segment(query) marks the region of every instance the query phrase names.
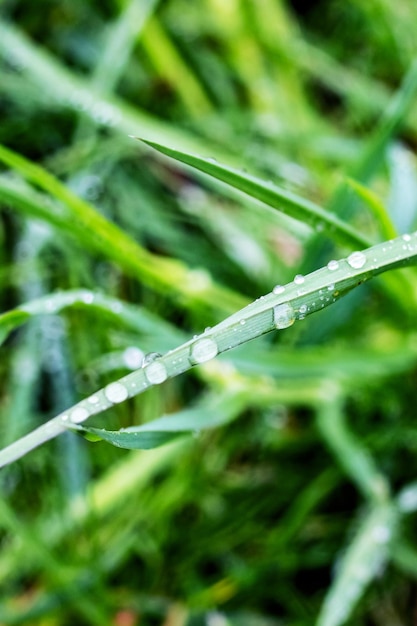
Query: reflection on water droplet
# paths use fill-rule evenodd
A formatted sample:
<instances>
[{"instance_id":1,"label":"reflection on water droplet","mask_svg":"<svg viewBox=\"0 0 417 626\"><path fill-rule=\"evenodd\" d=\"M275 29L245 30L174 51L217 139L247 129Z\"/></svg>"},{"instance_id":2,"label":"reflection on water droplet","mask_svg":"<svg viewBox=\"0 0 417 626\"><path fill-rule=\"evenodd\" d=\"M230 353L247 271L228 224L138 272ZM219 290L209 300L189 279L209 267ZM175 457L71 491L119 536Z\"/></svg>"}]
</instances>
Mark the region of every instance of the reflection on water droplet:
<instances>
[{"instance_id":1,"label":"reflection on water droplet","mask_svg":"<svg viewBox=\"0 0 417 626\"><path fill-rule=\"evenodd\" d=\"M282 294L285 290L285 287L281 285L276 285L273 289L273 293L276 295Z\"/></svg>"},{"instance_id":2,"label":"reflection on water droplet","mask_svg":"<svg viewBox=\"0 0 417 626\"><path fill-rule=\"evenodd\" d=\"M196 341L191 347L190 359L191 363L196 364L203 363L215 357L218 353L218 347L215 341L209 338L203 338Z\"/></svg>"},{"instance_id":3,"label":"reflection on water droplet","mask_svg":"<svg viewBox=\"0 0 417 626\"><path fill-rule=\"evenodd\" d=\"M388 542L390 538L391 534L390 530L388 527L384 526L377 526L373 529L372 534L373 538L376 543L383 544Z\"/></svg>"},{"instance_id":4,"label":"reflection on water droplet","mask_svg":"<svg viewBox=\"0 0 417 626\"><path fill-rule=\"evenodd\" d=\"M70 420L74 423L80 423L82 422L89 417L89 413L87 409L83 407L77 407L71 411L70 416Z\"/></svg>"},{"instance_id":5,"label":"reflection on water droplet","mask_svg":"<svg viewBox=\"0 0 417 626\"><path fill-rule=\"evenodd\" d=\"M90 292L86 292L82 294L81 299L85 304L89 304L93 303L94 299L94 294Z\"/></svg>"},{"instance_id":6,"label":"reflection on water droplet","mask_svg":"<svg viewBox=\"0 0 417 626\"><path fill-rule=\"evenodd\" d=\"M107 399L114 404L122 402L128 398L128 392L125 386L117 381L106 386L104 393Z\"/></svg>"},{"instance_id":7,"label":"reflection on water droplet","mask_svg":"<svg viewBox=\"0 0 417 626\"><path fill-rule=\"evenodd\" d=\"M130 346L124 350L123 355L123 360L126 366L131 369L136 369L142 366L143 361L144 357L144 353L138 347Z\"/></svg>"},{"instance_id":8,"label":"reflection on water droplet","mask_svg":"<svg viewBox=\"0 0 417 626\"><path fill-rule=\"evenodd\" d=\"M143 369L145 367L156 360L162 356L160 353L155 352L151 352L146 354L143 358L142 365Z\"/></svg>"},{"instance_id":9,"label":"reflection on water droplet","mask_svg":"<svg viewBox=\"0 0 417 626\"><path fill-rule=\"evenodd\" d=\"M273 308L273 316L274 324L277 329L282 329L286 328L290 326L294 323L295 319L295 312L291 304L287 303L282 304L278 305Z\"/></svg>"},{"instance_id":10,"label":"reflection on water droplet","mask_svg":"<svg viewBox=\"0 0 417 626\"><path fill-rule=\"evenodd\" d=\"M150 383L155 384L159 384L165 381L168 377L167 372L165 365L161 362L155 360L145 367L144 370L145 376Z\"/></svg>"},{"instance_id":11,"label":"reflection on water droplet","mask_svg":"<svg viewBox=\"0 0 417 626\"><path fill-rule=\"evenodd\" d=\"M294 283L298 285L303 284L305 280L304 276L300 274L299 274L294 277Z\"/></svg>"},{"instance_id":12,"label":"reflection on water droplet","mask_svg":"<svg viewBox=\"0 0 417 626\"><path fill-rule=\"evenodd\" d=\"M359 269L363 267L366 262L366 257L364 253L359 251L357 252L353 252L347 259L348 264L353 268L355 269Z\"/></svg>"},{"instance_id":13,"label":"reflection on water droplet","mask_svg":"<svg viewBox=\"0 0 417 626\"><path fill-rule=\"evenodd\" d=\"M334 260L332 260L327 264L327 268L331 271L334 271L338 269L339 265L338 261Z\"/></svg>"}]
</instances>

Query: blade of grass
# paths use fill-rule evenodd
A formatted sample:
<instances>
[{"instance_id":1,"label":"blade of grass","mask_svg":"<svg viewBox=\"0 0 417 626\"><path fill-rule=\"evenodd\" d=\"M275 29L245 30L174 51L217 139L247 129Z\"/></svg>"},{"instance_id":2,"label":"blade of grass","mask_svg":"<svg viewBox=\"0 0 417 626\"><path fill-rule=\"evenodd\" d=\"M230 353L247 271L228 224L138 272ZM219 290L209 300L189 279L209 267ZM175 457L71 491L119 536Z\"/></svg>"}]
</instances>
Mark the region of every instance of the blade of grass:
<instances>
[{"instance_id":1,"label":"blade of grass","mask_svg":"<svg viewBox=\"0 0 417 626\"><path fill-rule=\"evenodd\" d=\"M388 559L390 551L390 543L397 524L398 518L395 508L388 504L376 506L370 510L360 524L355 537L346 550L338 569L335 579L329 590L315 626L341 626L351 617L356 607L372 580L378 575Z\"/></svg>"},{"instance_id":2,"label":"blade of grass","mask_svg":"<svg viewBox=\"0 0 417 626\"><path fill-rule=\"evenodd\" d=\"M190 154L138 137L142 141L159 152L180 162L197 169L221 181L259 201L309 225L313 228L328 233L333 238L352 247L359 247L369 246L372 242L349 225L314 203L275 185L269 184L253 176L216 162L210 158L204 158Z\"/></svg>"},{"instance_id":3,"label":"blade of grass","mask_svg":"<svg viewBox=\"0 0 417 626\"><path fill-rule=\"evenodd\" d=\"M221 353L273 330L287 328L295 322L331 304L338 298L371 277L384 271L415 262L417 257L417 232L375 246L364 252L353 252L347 259L336 261L306 277L298 276L287 287L280 287L221 322L216 326L165 354L143 364L142 368L105 387L9 446L0 451L0 466L6 465L19 458L29 451L61 433L72 424L79 424L90 417L142 392L153 385L163 383L167 378L181 374L195 365L204 363Z\"/></svg>"},{"instance_id":4,"label":"blade of grass","mask_svg":"<svg viewBox=\"0 0 417 626\"><path fill-rule=\"evenodd\" d=\"M1 145L0 148L0 161L17 171L30 181L49 193L65 206L64 214L51 216L56 224L59 219L59 224L74 235L84 231L83 238L88 240L92 247L118 263L129 273L138 278L153 288L165 293L177 293L187 300L211 305L215 302L227 309L231 303L242 305L242 298L225 288L214 286L209 275L205 273L201 281L201 272L188 270L184 264L175 259L166 259L148 252L114 224L98 213L92 205L76 195L72 191L46 170ZM16 197L16 187L3 182L0 188L0 193L9 200ZM28 198L24 196L18 206L29 207Z\"/></svg>"}]
</instances>

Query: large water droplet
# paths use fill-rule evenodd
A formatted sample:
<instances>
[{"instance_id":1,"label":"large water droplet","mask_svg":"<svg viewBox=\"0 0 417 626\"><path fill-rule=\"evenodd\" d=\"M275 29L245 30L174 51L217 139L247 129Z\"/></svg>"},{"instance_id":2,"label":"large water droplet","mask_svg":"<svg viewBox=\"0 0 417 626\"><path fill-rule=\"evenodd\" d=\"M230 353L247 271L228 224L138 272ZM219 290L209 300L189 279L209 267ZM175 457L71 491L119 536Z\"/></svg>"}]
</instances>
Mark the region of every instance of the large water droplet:
<instances>
[{"instance_id":1,"label":"large water droplet","mask_svg":"<svg viewBox=\"0 0 417 626\"><path fill-rule=\"evenodd\" d=\"M190 360L193 364L197 364L205 362L215 357L218 353L218 347L215 341L209 338L203 338L196 341L191 347Z\"/></svg>"},{"instance_id":2,"label":"large water droplet","mask_svg":"<svg viewBox=\"0 0 417 626\"><path fill-rule=\"evenodd\" d=\"M286 328L290 326L294 323L295 319L295 313L294 309L291 304L287 303L282 304L278 305L273 308L273 316L274 324L277 329L282 329Z\"/></svg>"},{"instance_id":3,"label":"large water droplet","mask_svg":"<svg viewBox=\"0 0 417 626\"><path fill-rule=\"evenodd\" d=\"M128 398L128 392L125 386L117 381L106 386L104 393L107 399L114 404L122 402Z\"/></svg>"},{"instance_id":4,"label":"large water droplet","mask_svg":"<svg viewBox=\"0 0 417 626\"><path fill-rule=\"evenodd\" d=\"M327 268L331 271L334 271L338 269L339 265L338 261L334 260L332 260L327 264Z\"/></svg>"},{"instance_id":5,"label":"large water droplet","mask_svg":"<svg viewBox=\"0 0 417 626\"><path fill-rule=\"evenodd\" d=\"M285 291L285 287L282 285L277 285L273 288L273 292L275 295L279 295L281 294Z\"/></svg>"},{"instance_id":6,"label":"large water droplet","mask_svg":"<svg viewBox=\"0 0 417 626\"><path fill-rule=\"evenodd\" d=\"M131 346L124 350L123 355L123 360L126 366L133 370L138 368L142 366L144 358L144 352L137 347Z\"/></svg>"},{"instance_id":7,"label":"large water droplet","mask_svg":"<svg viewBox=\"0 0 417 626\"><path fill-rule=\"evenodd\" d=\"M374 538L375 543L384 544L388 542L391 536L391 533L389 528L385 526L381 525L374 527L374 528L372 532L373 540Z\"/></svg>"},{"instance_id":8,"label":"large water droplet","mask_svg":"<svg viewBox=\"0 0 417 626\"><path fill-rule=\"evenodd\" d=\"M89 412L86 408L82 407L75 407L70 413L70 420L74 423L80 423L86 420L89 416Z\"/></svg>"},{"instance_id":9,"label":"large water droplet","mask_svg":"<svg viewBox=\"0 0 417 626\"><path fill-rule=\"evenodd\" d=\"M365 265L366 261L366 257L364 253L359 251L355 252L353 252L347 259L348 264L353 268L355 269L359 269L363 267Z\"/></svg>"},{"instance_id":10,"label":"large water droplet","mask_svg":"<svg viewBox=\"0 0 417 626\"><path fill-rule=\"evenodd\" d=\"M150 383L155 384L159 384L165 381L168 377L167 370L165 366L162 362L155 360L145 367L144 370L145 376Z\"/></svg>"},{"instance_id":11,"label":"large water droplet","mask_svg":"<svg viewBox=\"0 0 417 626\"><path fill-rule=\"evenodd\" d=\"M300 274L299 274L294 277L294 283L298 285L303 284L305 280L304 276Z\"/></svg>"}]
</instances>

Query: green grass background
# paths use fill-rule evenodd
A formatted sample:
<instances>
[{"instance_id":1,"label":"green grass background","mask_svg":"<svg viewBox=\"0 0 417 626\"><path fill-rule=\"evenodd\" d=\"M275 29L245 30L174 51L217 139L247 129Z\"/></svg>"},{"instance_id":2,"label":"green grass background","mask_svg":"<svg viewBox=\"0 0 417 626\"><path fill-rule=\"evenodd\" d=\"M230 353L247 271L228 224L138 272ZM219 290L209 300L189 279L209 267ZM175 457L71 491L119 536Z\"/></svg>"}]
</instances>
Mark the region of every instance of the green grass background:
<instances>
[{"instance_id":1,"label":"green grass background","mask_svg":"<svg viewBox=\"0 0 417 626\"><path fill-rule=\"evenodd\" d=\"M415 73L417 5L410 0L287 2L279 0L110 0L104 2L3 0L0 4L0 143L44 169L23 173L18 161L0 155L0 312L35 301L30 319L15 311L6 320L13 331L1 346L0 437L1 448L135 367L139 352L166 352L300 273L310 272L354 250L329 229L286 216L202 173L166 158L128 136L133 135L216 160L269 181L328 210L367 241L376 242L417 229L417 102ZM417 538L416 331L417 293L414 269L362 285L336 304L280 333L272 333L168 381L92 419L90 425L115 429L141 424L167 414L195 416L196 432L152 451L128 451L67 433L0 471L0 624L154 626L365 626L412 625L416 617ZM213 427L199 430L199 420Z\"/></svg>"}]
</instances>

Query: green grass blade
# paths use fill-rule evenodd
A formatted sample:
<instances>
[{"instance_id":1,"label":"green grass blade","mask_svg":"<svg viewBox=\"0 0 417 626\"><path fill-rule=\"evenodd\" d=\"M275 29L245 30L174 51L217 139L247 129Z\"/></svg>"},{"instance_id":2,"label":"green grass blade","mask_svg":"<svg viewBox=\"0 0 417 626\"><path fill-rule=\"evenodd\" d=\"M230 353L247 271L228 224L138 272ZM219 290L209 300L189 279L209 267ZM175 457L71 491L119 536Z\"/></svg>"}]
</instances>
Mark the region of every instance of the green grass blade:
<instances>
[{"instance_id":1,"label":"green grass blade","mask_svg":"<svg viewBox=\"0 0 417 626\"><path fill-rule=\"evenodd\" d=\"M355 537L348 547L337 572L335 580L330 588L315 626L341 626L349 619L372 580L378 575L388 558L391 540L397 524L397 512L390 504L378 506L372 509L361 523Z\"/></svg>"},{"instance_id":2,"label":"green grass blade","mask_svg":"<svg viewBox=\"0 0 417 626\"><path fill-rule=\"evenodd\" d=\"M285 329L295 322L330 305L340 297L369 278L387 270L415 262L417 258L417 232L410 235L405 235L389 242L383 242L363 252L352 253L347 259L330 262L328 266L305 277L297 275L293 282L284 287L276 287L274 291L262 297L217 325L166 354L143 364L142 368L105 387L51 420L28 435L0 451L0 467L19 458L42 443L61 433L72 424L78 424L99 413L142 392L153 385L162 383L168 378L181 374L195 365L203 363L226 351L275 329Z\"/></svg>"},{"instance_id":3,"label":"green grass blade","mask_svg":"<svg viewBox=\"0 0 417 626\"><path fill-rule=\"evenodd\" d=\"M205 158L187 153L148 140L142 139L146 144L163 154L189 166L193 167L221 181L263 203L309 225L313 228L327 233L345 245L357 247L369 246L372 242L346 223L314 203L291 192L235 169L219 163L210 158Z\"/></svg>"},{"instance_id":4,"label":"green grass blade","mask_svg":"<svg viewBox=\"0 0 417 626\"><path fill-rule=\"evenodd\" d=\"M243 304L243 299L230 290L213 284L210 276L205 273L201 281L201 272L189 270L183 263L175 259L162 258L147 251L113 223L100 214L93 206L75 194L71 190L43 168L31 162L3 146L0 146L0 161L17 171L28 180L50 194L65 206L63 213L52 212L51 222L57 223L67 231L89 243L93 249L98 250L107 257L118 263L125 271L141 280L153 288L164 293L178 293L187 301L204 303L212 306L214 301L227 312ZM0 195L10 200L15 198L18 206L30 210L31 206L26 192L20 202L18 187L5 181L0 182ZM33 213L41 213L47 218L48 212L35 204Z\"/></svg>"}]
</instances>

